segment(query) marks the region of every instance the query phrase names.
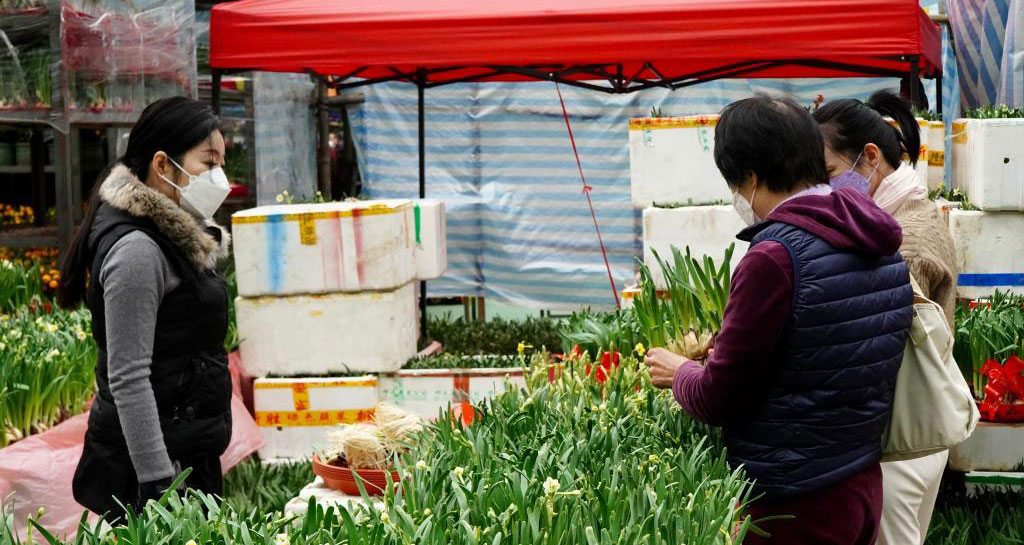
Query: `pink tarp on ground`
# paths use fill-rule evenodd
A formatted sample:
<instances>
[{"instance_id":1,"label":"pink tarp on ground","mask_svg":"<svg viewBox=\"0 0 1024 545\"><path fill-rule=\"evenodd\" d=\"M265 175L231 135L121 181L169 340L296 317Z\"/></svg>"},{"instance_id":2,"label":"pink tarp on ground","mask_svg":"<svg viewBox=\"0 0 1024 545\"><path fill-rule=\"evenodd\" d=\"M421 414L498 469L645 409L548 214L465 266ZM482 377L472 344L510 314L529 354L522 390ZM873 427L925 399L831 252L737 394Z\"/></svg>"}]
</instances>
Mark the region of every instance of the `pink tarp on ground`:
<instances>
[{"instance_id":1,"label":"pink tarp on ground","mask_svg":"<svg viewBox=\"0 0 1024 545\"><path fill-rule=\"evenodd\" d=\"M32 436L0 450L0 499L11 497L15 522L23 536L27 518L36 513L41 505L46 510L41 522L51 533L69 535L75 531L84 508L73 500L71 483L82 449L88 413L73 417L44 433ZM236 352L229 356L233 382L232 411L233 424L231 441L227 450L221 457L222 468L225 472L263 446L263 439L255 422L242 401L237 369L239 360Z\"/></svg>"}]
</instances>

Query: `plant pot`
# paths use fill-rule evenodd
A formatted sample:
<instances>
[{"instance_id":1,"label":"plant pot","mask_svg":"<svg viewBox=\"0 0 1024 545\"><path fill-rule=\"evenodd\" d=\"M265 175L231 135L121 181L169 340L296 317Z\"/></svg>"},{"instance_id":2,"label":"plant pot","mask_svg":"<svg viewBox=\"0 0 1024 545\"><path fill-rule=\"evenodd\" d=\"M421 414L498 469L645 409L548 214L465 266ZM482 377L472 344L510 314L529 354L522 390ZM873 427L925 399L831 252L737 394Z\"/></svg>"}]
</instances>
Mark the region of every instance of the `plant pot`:
<instances>
[{"instance_id":1,"label":"plant pot","mask_svg":"<svg viewBox=\"0 0 1024 545\"><path fill-rule=\"evenodd\" d=\"M327 487L333 490L337 490L347 495L354 496L361 496L357 479L361 480L368 495L373 496L382 495L387 487L387 476L390 472L392 482L399 482L398 471L392 471L372 469L353 469L346 466L336 466L324 463L319 459L318 455L314 455L312 461L313 473L323 479Z\"/></svg>"},{"instance_id":2,"label":"plant pot","mask_svg":"<svg viewBox=\"0 0 1024 545\"><path fill-rule=\"evenodd\" d=\"M30 143L26 142L18 142L14 144L15 152L14 150L15 164L27 166L31 165L31 150Z\"/></svg>"},{"instance_id":3,"label":"plant pot","mask_svg":"<svg viewBox=\"0 0 1024 545\"><path fill-rule=\"evenodd\" d=\"M0 166L11 166L15 164L15 151L14 144L10 142L0 142Z\"/></svg>"}]
</instances>

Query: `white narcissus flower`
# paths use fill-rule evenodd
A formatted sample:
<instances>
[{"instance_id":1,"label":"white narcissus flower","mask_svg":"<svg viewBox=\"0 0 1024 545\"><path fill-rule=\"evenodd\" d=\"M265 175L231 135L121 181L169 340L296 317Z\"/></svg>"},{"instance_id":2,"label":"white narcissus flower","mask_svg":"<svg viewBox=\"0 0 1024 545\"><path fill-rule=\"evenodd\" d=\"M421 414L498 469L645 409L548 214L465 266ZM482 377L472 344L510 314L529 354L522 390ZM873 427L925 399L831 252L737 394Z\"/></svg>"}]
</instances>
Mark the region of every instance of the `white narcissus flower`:
<instances>
[{"instance_id":1,"label":"white narcissus flower","mask_svg":"<svg viewBox=\"0 0 1024 545\"><path fill-rule=\"evenodd\" d=\"M275 545L290 545L289 535L285 533L278 533L275 538Z\"/></svg>"},{"instance_id":2,"label":"white narcissus flower","mask_svg":"<svg viewBox=\"0 0 1024 545\"><path fill-rule=\"evenodd\" d=\"M59 350L55 348L50 351L45 357L46 362L47 361L51 361L55 358L60 356L62 354Z\"/></svg>"},{"instance_id":3,"label":"white narcissus flower","mask_svg":"<svg viewBox=\"0 0 1024 545\"><path fill-rule=\"evenodd\" d=\"M198 545L196 541L194 540L188 540L185 545Z\"/></svg>"},{"instance_id":4,"label":"white narcissus flower","mask_svg":"<svg viewBox=\"0 0 1024 545\"><path fill-rule=\"evenodd\" d=\"M558 480L552 478L548 478L544 481L543 488L546 495L552 495L556 493L560 488L560 484Z\"/></svg>"},{"instance_id":5,"label":"white narcissus flower","mask_svg":"<svg viewBox=\"0 0 1024 545\"><path fill-rule=\"evenodd\" d=\"M432 514L432 510L429 508L425 508L423 511L424 516L429 516Z\"/></svg>"},{"instance_id":6,"label":"white narcissus flower","mask_svg":"<svg viewBox=\"0 0 1024 545\"><path fill-rule=\"evenodd\" d=\"M429 469L429 467L426 463L425 461L421 460L417 462L415 466L417 470L425 470Z\"/></svg>"},{"instance_id":7,"label":"white narcissus flower","mask_svg":"<svg viewBox=\"0 0 1024 545\"><path fill-rule=\"evenodd\" d=\"M389 522L390 518L388 514L386 513L381 513L380 517L380 521L385 524Z\"/></svg>"},{"instance_id":8,"label":"white narcissus flower","mask_svg":"<svg viewBox=\"0 0 1024 545\"><path fill-rule=\"evenodd\" d=\"M454 468L453 473L457 478L461 479L463 476L465 471L463 467L458 467Z\"/></svg>"}]
</instances>

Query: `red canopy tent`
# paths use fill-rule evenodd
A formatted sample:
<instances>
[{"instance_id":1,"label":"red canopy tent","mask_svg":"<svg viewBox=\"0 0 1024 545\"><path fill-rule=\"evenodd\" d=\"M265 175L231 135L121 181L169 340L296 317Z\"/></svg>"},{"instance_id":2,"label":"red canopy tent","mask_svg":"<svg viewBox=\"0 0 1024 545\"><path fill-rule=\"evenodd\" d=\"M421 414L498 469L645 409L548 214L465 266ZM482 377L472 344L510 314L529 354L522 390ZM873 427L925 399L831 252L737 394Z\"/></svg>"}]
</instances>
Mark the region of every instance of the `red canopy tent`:
<instances>
[{"instance_id":1,"label":"red canopy tent","mask_svg":"<svg viewBox=\"0 0 1024 545\"><path fill-rule=\"evenodd\" d=\"M436 0L243 0L214 6L211 16L210 63L214 70L213 103L219 111L220 77L226 71L310 72L320 78L321 161L327 154L325 76L337 76L336 88L343 89L387 81L410 81L419 88L419 145L420 197L425 196L424 89L453 82L544 80L611 93L624 93L656 87L677 88L729 77L852 77L859 76L910 77L911 102L917 103L917 76L941 78L940 33L914 0ZM329 181L321 167L320 182L329 197Z\"/></svg>"},{"instance_id":2,"label":"red canopy tent","mask_svg":"<svg viewBox=\"0 0 1024 545\"><path fill-rule=\"evenodd\" d=\"M515 2L468 0L382 0L354 2L315 0L246 0L214 6L211 18L210 62L213 68L315 73L342 77L341 88L393 80L409 80L427 87L461 81L541 79L619 93L659 86L671 87L728 77L795 77L904 76L917 70L928 78L941 75L940 32L914 0L688 0L522 0Z\"/></svg>"}]
</instances>

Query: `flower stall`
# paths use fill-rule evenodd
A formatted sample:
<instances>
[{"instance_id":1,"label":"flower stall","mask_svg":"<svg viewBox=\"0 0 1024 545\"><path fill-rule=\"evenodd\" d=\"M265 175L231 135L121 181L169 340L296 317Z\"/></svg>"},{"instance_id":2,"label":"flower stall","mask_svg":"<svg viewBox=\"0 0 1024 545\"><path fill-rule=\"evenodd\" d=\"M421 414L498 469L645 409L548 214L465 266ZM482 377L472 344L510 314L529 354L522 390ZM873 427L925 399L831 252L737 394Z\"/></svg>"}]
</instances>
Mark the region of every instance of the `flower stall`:
<instances>
[{"instance_id":1,"label":"flower stall","mask_svg":"<svg viewBox=\"0 0 1024 545\"><path fill-rule=\"evenodd\" d=\"M175 95L196 96L194 20L194 3L182 0L145 4L75 0L4 0L0 5L0 125L21 129L10 134L0 131L0 173L17 184L17 200L5 204L20 212L13 218L0 209L0 224L6 225L13 219L37 228L5 229L0 235L0 246L66 246L81 215L83 172L97 172L105 166L104 155L116 156L116 145L109 150L85 146L80 128L100 129L131 126L145 106L156 99ZM46 193L55 195L54 225L43 226L51 205ZM47 130L53 134L49 150L44 135ZM99 152L99 161L92 160L91 152Z\"/></svg>"}]
</instances>

